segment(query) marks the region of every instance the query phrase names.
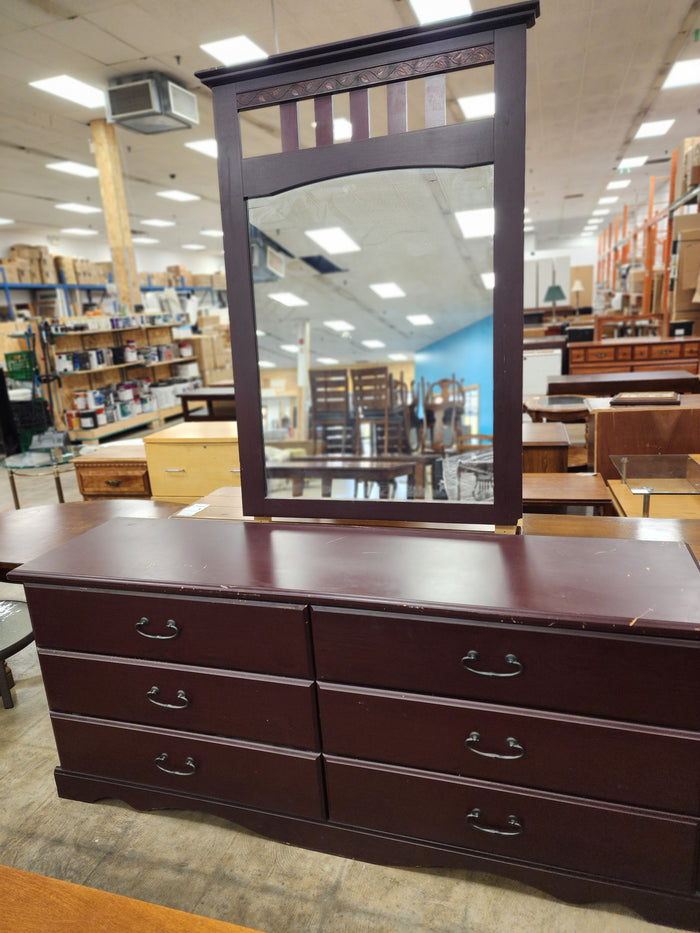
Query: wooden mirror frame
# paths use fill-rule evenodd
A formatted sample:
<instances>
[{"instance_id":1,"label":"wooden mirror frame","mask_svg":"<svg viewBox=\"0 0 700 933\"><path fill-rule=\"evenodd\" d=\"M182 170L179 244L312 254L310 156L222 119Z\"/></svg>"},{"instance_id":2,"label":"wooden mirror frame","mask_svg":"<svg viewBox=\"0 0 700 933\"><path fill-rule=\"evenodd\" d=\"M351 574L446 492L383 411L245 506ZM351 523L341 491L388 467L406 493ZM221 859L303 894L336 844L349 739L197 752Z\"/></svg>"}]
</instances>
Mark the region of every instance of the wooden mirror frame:
<instances>
[{"instance_id":1,"label":"wooden mirror frame","mask_svg":"<svg viewBox=\"0 0 700 933\"><path fill-rule=\"evenodd\" d=\"M274 56L256 64L202 71L196 76L212 90L214 111L241 466L244 514L261 516L513 525L522 514L522 413L523 239L525 132L526 32L539 14L539 2L533 0L426 27L414 27ZM443 167L462 168L493 163L495 223L493 244L495 283L493 294L494 440L494 503L490 504L410 500L275 498L267 496L247 200L340 176L399 168ZM494 89L498 104L495 117L445 126L444 76L451 71L494 64ZM243 158L239 112L270 106L279 106L283 152L250 158ZM426 78L426 129L408 131L406 124L406 80ZM387 87L388 135L380 137L369 136L368 87ZM332 94L349 92L353 140L334 144L332 128ZM315 148L300 149L297 101L313 98L317 122Z\"/></svg>"}]
</instances>

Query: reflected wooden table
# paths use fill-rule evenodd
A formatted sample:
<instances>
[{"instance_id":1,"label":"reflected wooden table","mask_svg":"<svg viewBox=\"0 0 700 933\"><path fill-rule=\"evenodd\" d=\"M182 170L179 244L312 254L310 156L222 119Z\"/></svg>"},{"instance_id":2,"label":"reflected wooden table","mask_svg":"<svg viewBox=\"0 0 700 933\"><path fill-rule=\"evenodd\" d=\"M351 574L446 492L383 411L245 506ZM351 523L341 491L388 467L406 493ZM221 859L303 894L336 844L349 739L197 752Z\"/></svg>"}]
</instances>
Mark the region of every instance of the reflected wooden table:
<instances>
[{"instance_id":1,"label":"reflected wooden table","mask_svg":"<svg viewBox=\"0 0 700 933\"><path fill-rule=\"evenodd\" d=\"M348 479L365 484L375 482L379 485L379 494L381 499L389 498L390 484L402 475L408 477L409 498L415 487L416 461L410 458L360 458L345 457L334 459L299 458L279 463L266 464L266 476L271 479L292 479L292 495L296 497L303 495L304 482L309 479L321 479L321 497L330 497L333 479Z\"/></svg>"}]
</instances>

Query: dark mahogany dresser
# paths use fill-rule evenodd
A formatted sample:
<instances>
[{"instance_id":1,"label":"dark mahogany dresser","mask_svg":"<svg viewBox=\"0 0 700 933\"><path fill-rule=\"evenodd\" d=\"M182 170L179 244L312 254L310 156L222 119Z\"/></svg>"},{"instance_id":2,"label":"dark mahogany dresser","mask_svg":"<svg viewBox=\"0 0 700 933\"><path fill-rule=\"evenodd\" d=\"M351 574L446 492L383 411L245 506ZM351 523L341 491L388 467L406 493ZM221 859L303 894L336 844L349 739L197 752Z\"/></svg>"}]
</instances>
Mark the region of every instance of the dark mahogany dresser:
<instances>
[{"instance_id":1,"label":"dark mahogany dresser","mask_svg":"<svg viewBox=\"0 0 700 933\"><path fill-rule=\"evenodd\" d=\"M139 809L174 808L208 811L280 840L371 861L422 866L453 866L505 874L575 902L623 902L652 920L699 928L700 722L700 575L689 551L679 544L456 533L322 525L123 519L111 521L11 573L26 588L60 759L55 778L61 796L87 801L116 797Z\"/></svg>"}]
</instances>

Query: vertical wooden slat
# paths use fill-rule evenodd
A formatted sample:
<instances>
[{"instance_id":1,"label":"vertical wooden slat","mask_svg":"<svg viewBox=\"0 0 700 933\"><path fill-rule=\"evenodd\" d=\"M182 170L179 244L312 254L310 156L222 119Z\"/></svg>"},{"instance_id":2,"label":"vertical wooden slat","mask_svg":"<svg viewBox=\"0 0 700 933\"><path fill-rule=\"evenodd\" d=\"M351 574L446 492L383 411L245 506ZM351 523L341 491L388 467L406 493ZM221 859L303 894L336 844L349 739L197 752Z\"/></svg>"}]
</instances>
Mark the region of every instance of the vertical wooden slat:
<instances>
[{"instance_id":1,"label":"vertical wooden slat","mask_svg":"<svg viewBox=\"0 0 700 933\"><path fill-rule=\"evenodd\" d=\"M369 88L360 88L350 91L349 96L350 116L352 127L352 140L367 139L370 135L369 96Z\"/></svg>"},{"instance_id":2,"label":"vertical wooden slat","mask_svg":"<svg viewBox=\"0 0 700 933\"><path fill-rule=\"evenodd\" d=\"M283 152L298 150L300 147L298 109L297 101L291 101L280 104L280 120L282 147Z\"/></svg>"},{"instance_id":3,"label":"vertical wooden slat","mask_svg":"<svg viewBox=\"0 0 700 933\"><path fill-rule=\"evenodd\" d=\"M406 133L407 129L407 86L405 82L401 82L387 85L387 124L388 134Z\"/></svg>"},{"instance_id":4,"label":"vertical wooden slat","mask_svg":"<svg viewBox=\"0 0 700 933\"><path fill-rule=\"evenodd\" d=\"M333 99L331 95L328 95L314 98L314 107L316 126L316 147L323 146L332 145L334 140L333 129Z\"/></svg>"},{"instance_id":5,"label":"vertical wooden slat","mask_svg":"<svg viewBox=\"0 0 700 933\"><path fill-rule=\"evenodd\" d=\"M446 82L444 74L425 77L425 124L426 128L446 125Z\"/></svg>"}]
</instances>

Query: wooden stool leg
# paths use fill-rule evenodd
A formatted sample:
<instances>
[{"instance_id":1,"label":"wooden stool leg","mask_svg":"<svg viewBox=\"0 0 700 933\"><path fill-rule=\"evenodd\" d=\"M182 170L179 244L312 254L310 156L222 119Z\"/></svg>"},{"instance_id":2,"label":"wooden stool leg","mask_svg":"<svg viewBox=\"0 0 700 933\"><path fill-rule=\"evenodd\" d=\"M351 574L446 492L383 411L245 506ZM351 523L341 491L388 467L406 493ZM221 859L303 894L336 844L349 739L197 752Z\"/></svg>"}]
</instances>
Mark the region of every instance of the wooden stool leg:
<instances>
[{"instance_id":1,"label":"wooden stool leg","mask_svg":"<svg viewBox=\"0 0 700 933\"><path fill-rule=\"evenodd\" d=\"M11 694L11 687L15 684L10 670L4 659L0 665L0 694L2 697L4 709L12 708L14 705Z\"/></svg>"}]
</instances>

